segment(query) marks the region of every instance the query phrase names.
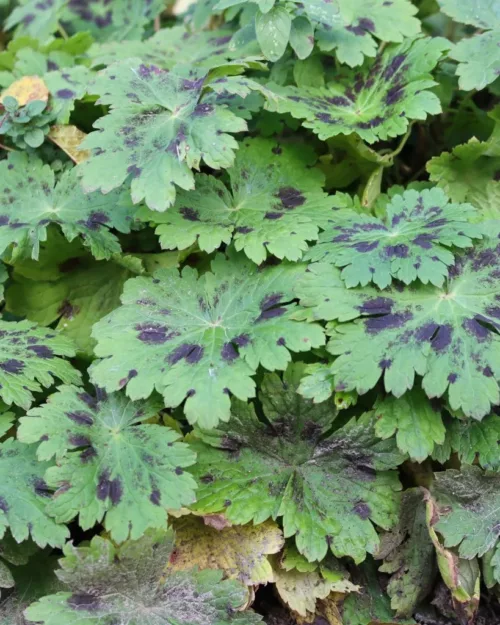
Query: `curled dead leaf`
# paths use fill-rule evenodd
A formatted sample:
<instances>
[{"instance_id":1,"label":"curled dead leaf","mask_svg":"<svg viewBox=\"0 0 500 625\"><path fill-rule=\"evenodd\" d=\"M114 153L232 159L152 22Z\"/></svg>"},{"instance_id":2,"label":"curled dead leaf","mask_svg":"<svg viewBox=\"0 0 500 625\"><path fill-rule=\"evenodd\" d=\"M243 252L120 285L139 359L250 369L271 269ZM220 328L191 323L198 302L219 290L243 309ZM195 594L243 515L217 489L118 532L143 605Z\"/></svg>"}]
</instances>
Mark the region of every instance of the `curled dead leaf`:
<instances>
[{"instance_id":1,"label":"curled dead leaf","mask_svg":"<svg viewBox=\"0 0 500 625\"><path fill-rule=\"evenodd\" d=\"M90 150L79 150L78 148L87 135L75 126L73 125L54 125L50 131L48 137L72 159L77 164L86 160L90 155Z\"/></svg>"}]
</instances>

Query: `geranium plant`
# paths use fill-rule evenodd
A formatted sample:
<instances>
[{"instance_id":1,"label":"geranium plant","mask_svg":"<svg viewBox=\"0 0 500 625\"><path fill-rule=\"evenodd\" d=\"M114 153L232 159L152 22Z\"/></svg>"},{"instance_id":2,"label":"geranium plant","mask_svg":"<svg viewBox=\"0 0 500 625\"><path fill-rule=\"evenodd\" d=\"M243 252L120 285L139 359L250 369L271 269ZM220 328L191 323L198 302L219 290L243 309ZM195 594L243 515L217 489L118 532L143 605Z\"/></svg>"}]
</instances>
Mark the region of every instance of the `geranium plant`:
<instances>
[{"instance_id":1,"label":"geranium plant","mask_svg":"<svg viewBox=\"0 0 500 625\"><path fill-rule=\"evenodd\" d=\"M70 0L0 0L0 287L0 625L285 625L493 625L500 622L500 8L499 0Z\"/></svg>"}]
</instances>

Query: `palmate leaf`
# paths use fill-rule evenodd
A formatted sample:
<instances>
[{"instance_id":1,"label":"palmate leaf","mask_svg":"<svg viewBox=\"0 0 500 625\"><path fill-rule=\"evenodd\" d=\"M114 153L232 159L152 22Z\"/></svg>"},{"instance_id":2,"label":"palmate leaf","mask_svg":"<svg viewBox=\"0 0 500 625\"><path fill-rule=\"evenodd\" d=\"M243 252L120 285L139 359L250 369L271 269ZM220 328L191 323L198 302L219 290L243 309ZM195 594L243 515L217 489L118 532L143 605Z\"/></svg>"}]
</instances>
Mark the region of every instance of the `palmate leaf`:
<instances>
[{"instance_id":1,"label":"palmate leaf","mask_svg":"<svg viewBox=\"0 0 500 625\"><path fill-rule=\"evenodd\" d=\"M109 391L125 387L131 399L148 397L155 389L163 394L166 406L176 407L187 398L184 408L188 420L203 427L213 427L221 420L227 421L230 415L230 392L243 400L253 397L255 387L252 376L260 364L269 370L285 369L291 358L290 351L299 352L320 346L324 341L323 330L317 325L298 323L290 319L297 308L292 302L294 285L307 268L303 265L283 263L275 267L259 268L237 254L227 259L219 254L211 264L212 271L199 276L193 268L185 267L181 274L176 270L159 270L153 274L153 278L139 277L125 283L122 306L94 325L93 337L97 339L96 355L104 359L92 365L90 374L95 382Z\"/></svg>"},{"instance_id":2,"label":"palmate leaf","mask_svg":"<svg viewBox=\"0 0 500 625\"><path fill-rule=\"evenodd\" d=\"M376 556L377 560L384 560L383 564L379 567L379 571L392 575L386 590L391 598L391 606L398 616L411 616L418 605L427 595L433 586L437 570L433 545L428 532L426 521L426 508L423 489L414 488L406 491L402 494L401 512L398 524L391 532L382 535L380 550Z\"/></svg>"},{"instance_id":3,"label":"palmate leaf","mask_svg":"<svg viewBox=\"0 0 500 625\"><path fill-rule=\"evenodd\" d=\"M297 289L302 306L311 307L308 317L314 319L336 320L346 323L331 324L328 351L338 357L331 365L336 390L355 390L361 394L373 388L382 377L386 390L398 398L414 386L415 374L423 376L422 386L428 397L440 397L446 392L452 410L462 409L465 415L479 420L488 414L491 406L500 403L499 383L500 375L500 339L497 332L500 316L500 279L498 260L500 249L498 238L492 237L477 245L471 252L458 258L449 281L442 289L430 286L414 285L405 288L393 287L382 292L370 287L346 289L342 282L339 270L321 262L311 265Z\"/></svg>"},{"instance_id":4,"label":"palmate leaf","mask_svg":"<svg viewBox=\"0 0 500 625\"><path fill-rule=\"evenodd\" d=\"M403 453L407 453L414 461L421 462L431 455L436 445L444 442L446 430L439 410L434 406L420 389L415 388L398 398L388 396L375 404L376 423L375 430L377 435L385 439L395 435L398 447Z\"/></svg>"},{"instance_id":5,"label":"palmate leaf","mask_svg":"<svg viewBox=\"0 0 500 625\"><path fill-rule=\"evenodd\" d=\"M231 526L220 529L216 529L206 524L202 518L190 515L173 522L175 533L175 548L168 565L169 571L181 571L195 568L204 569L221 569L229 579L236 579L247 585L267 584L274 581L273 569L268 556L280 551L284 543L282 532L275 522L267 521L258 525Z\"/></svg>"},{"instance_id":6,"label":"palmate leaf","mask_svg":"<svg viewBox=\"0 0 500 625\"><path fill-rule=\"evenodd\" d=\"M69 535L69 530L63 525L59 525L49 517L46 511L47 504L50 500L51 493L43 477L50 463L38 461L36 457L34 446L25 445L13 439L8 439L0 444L0 537L4 535L8 527L13 537L19 543L31 537L41 548L47 545L56 546L61 546Z\"/></svg>"},{"instance_id":7,"label":"palmate leaf","mask_svg":"<svg viewBox=\"0 0 500 625\"><path fill-rule=\"evenodd\" d=\"M388 42L401 42L403 38L417 35L420 31L420 24L416 16L416 7L407 0L393 0L390 5L379 0L334 0L328 3L321 0L310 0L302 4L282 1L250 0L245 2L240 0L221 0L214 5L215 12L235 6L256 5L255 22L256 35L263 51L270 60L275 61L281 58L289 41L299 58L305 58L312 50L312 45L306 45L305 41L314 34L321 49L327 51L334 50L339 61L352 67L361 64L365 56L375 57L378 45L377 40ZM232 45L237 48L238 44L238 32L233 39ZM298 54L304 46L306 54Z\"/></svg>"},{"instance_id":8,"label":"palmate leaf","mask_svg":"<svg viewBox=\"0 0 500 625\"><path fill-rule=\"evenodd\" d=\"M487 141L479 141L473 138L466 144L455 146L451 152L443 152L439 155L434 157L427 163L426 167L432 181L441 187L454 202L469 202L477 209L478 215L484 219L498 219L500 215L499 209L500 187L499 177L500 167L500 127L497 109L489 115L496 121L493 132Z\"/></svg>"},{"instance_id":9,"label":"palmate leaf","mask_svg":"<svg viewBox=\"0 0 500 625\"><path fill-rule=\"evenodd\" d=\"M96 41L140 40L146 27L164 8L164 2L160 0L114 0L110 2L106 0L68 0L67 9L64 13L63 20L69 29L75 32L88 31Z\"/></svg>"},{"instance_id":10,"label":"palmate leaf","mask_svg":"<svg viewBox=\"0 0 500 625\"><path fill-rule=\"evenodd\" d=\"M112 254L119 253L121 249L117 238L109 229L114 228L121 232L129 232L132 214L135 210L120 191L105 195L98 192L87 195L83 192L75 168L65 172L56 184L53 169L36 158L29 157L27 153L14 152L9 154L9 158L0 162L0 254L11 247L13 257L27 257L38 258L40 242L46 240L48 227L50 223L58 224L69 242L79 236L97 259L110 258Z\"/></svg>"},{"instance_id":11,"label":"palmate leaf","mask_svg":"<svg viewBox=\"0 0 500 625\"><path fill-rule=\"evenodd\" d=\"M316 245L306 253L305 259L315 261L323 260L343 268L341 276L348 287L367 284L372 281L380 288L388 287L394 278L409 284L418 278L422 282L441 286L448 275L448 267L454 264L454 255L448 248L453 246L463 248L472 246L472 238L482 238L481 227L467 222L477 214L469 204L452 204L440 189L434 188L419 192L412 190L393 196L386 208L386 216L383 220L350 210L342 210L332 213L329 222Z\"/></svg>"},{"instance_id":12,"label":"palmate leaf","mask_svg":"<svg viewBox=\"0 0 500 625\"><path fill-rule=\"evenodd\" d=\"M69 243L60 232L51 228L48 232L47 241L40 244L40 255L37 261L30 259L16 262L14 267L6 296L6 309L18 316L23 317L44 326L54 325L58 331L72 340L79 351L91 356L95 342L91 337L91 331L94 323L119 306L121 293L126 280L142 272L141 260L130 256L116 256L108 262L96 261L78 239ZM175 254L169 253L174 256L172 266L176 266Z\"/></svg>"},{"instance_id":13,"label":"palmate leaf","mask_svg":"<svg viewBox=\"0 0 500 625\"><path fill-rule=\"evenodd\" d=\"M67 0L52 0L44 2L37 0L27 0L12 11L5 22L5 28L9 30L17 26L15 36L29 36L44 42L57 30L59 20L61 16Z\"/></svg>"},{"instance_id":14,"label":"palmate leaf","mask_svg":"<svg viewBox=\"0 0 500 625\"><path fill-rule=\"evenodd\" d=\"M134 539L140 537L149 527L166 527L167 519L166 510L179 508L194 501L194 480L184 469L194 463L195 456L184 443L176 442L181 436L171 428L148 422L162 407L155 401L133 403L121 394L107 395L99 391L96 398L72 386L63 386L43 405L33 409L21 419L18 435L25 442L40 442L37 453L40 460L48 460L55 454L59 464L46 472L47 484L59 489L48 506L49 513L59 522L68 522L78 514L80 527L87 529L102 521L114 540L123 541L129 536Z\"/></svg>"},{"instance_id":15,"label":"palmate leaf","mask_svg":"<svg viewBox=\"0 0 500 625\"><path fill-rule=\"evenodd\" d=\"M434 524L434 528L444 539L444 546L448 548L456 547L460 557L469 560L482 555L497 545L497 541L500 534L500 517L498 497L500 490L500 475L496 473L484 473L480 467L463 464L460 471L452 469L442 472L435 473L431 493L437 509L437 520Z\"/></svg>"},{"instance_id":16,"label":"palmate leaf","mask_svg":"<svg viewBox=\"0 0 500 625\"><path fill-rule=\"evenodd\" d=\"M156 232L160 237L160 245L166 249L184 249L197 242L201 250L211 252L220 247L222 242L229 243L234 240L236 250L243 250L248 257L258 264L264 261L268 253L289 260L298 260L307 248L307 241L316 239L318 235L318 224L325 222L332 213L333 200L322 191L324 176L320 170L312 167L316 157L303 146L281 146L271 139L247 139L240 145L234 165L228 170L231 184L231 191L220 181L213 177L200 174L196 178L196 190L178 193L175 205L163 214L142 208L136 216L144 220L148 219L159 225Z\"/></svg>"},{"instance_id":17,"label":"palmate leaf","mask_svg":"<svg viewBox=\"0 0 500 625\"><path fill-rule=\"evenodd\" d=\"M450 419L446 421L446 436L442 445L434 449L433 457L443 463L447 461L453 450L457 455L461 462L471 464L476 462L485 469L498 471L500 467L499 441L500 437L500 416L492 414L477 422L468 420Z\"/></svg>"},{"instance_id":18,"label":"palmate leaf","mask_svg":"<svg viewBox=\"0 0 500 625\"><path fill-rule=\"evenodd\" d=\"M7 404L15 404L28 410L34 400L33 393L49 387L54 383L54 378L58 378L66 383L79 384L81 376L79 372L73 368L69 362L61 357L71 357L75 355L75 350L72 342L55 331L41 328L28 321L12 322L0 321L0 398Z\"/></svg>"},{"instance_id":19,"label":"palmate leaf","mask_svg":"<svg viewBox=\"0 0 500 625\"><path fill-rule=\"evenodd\" d=\"M140 58L144 63L153 64L163 69L172 69L177 65L190 65L210 69L221 66L236 60L246 61L255 59L259 52L258 46L249 45L242 49L234 50L228 47L234 31L227 27L215 30L203 31L192 31L183 26L175 26L167 29L162 29L149 38L143 41L115 41L102 44L95 44L89 51L93 66L108 65L117 61L121 61L134 57Z\"/></svg>"},{"instance_id":20,"label":"palmate leaf","mask_svg":"<svg viewBox=\"0 0 500 625\"><path fill-rule=\"evenodd\" d=\"M222 571L213 570L165 573L164 569L173 548L173 532L150 531L141 539L135 542L129 541L117 548L108 540L97 536L93 538L89 546L77 548L68 543L64 548L64 557L60 562L61 569L56 573L69 591L46 596L26 610L25 615L28 622L35 622L41 625L66 625L70 622L77 621L90 625L113 625L118 620L129 625L228 625L232 623L240 625L256 625L262 618L251 611L240 612L236 611L247 601L247 589L235 580L222 580Z\"/></svg>"},{"instance_id":21,"label":"palmate leaf","mask_svg":"<svg viewBox=\"0 0 500 625\"><path fill-rule=\"evenodd\" d=\"M309 128L323 140L342 134L356 133L368 143L401 135L407 130L410 120L425 120L428 114L438 114L441 110L439 98L429 90L436 84L430 73L450 45L444 38L430 38L407 39L403 44L388 46L374 61L366 64L359 71L349 70L339 72L337 80L324 88L301 88L290 86L268 85L279 97L276 107L279 113L289 113L297 119L305 119L303 126Z\"/></svg>"},{"instance_id":22,"label":"palmate leaf","mask_svg":"<svg viewBox=\"0 0 500 625\"><path fill-rule=\"evenodd\" d=\"M285 538L294 536L299 551L309 560L320 560L331 550L337 556L349 555L358 562L364 559L366 552L375 552L378 546L378 537L373 524L388 529L397 519L399 482L394 469L405 457L397 451L394 440L380 441L375 437L373 415L367 413L357 420L353 419L332 434L323 436L331 430L336 408L330 403L315 405L296 393L304 365L291 365L282 379L276 374L266 374L263 378L261 400L267 421L258 421L253 405L234 401L231 422L214 431L198 431L199 442L191 441L199 459L192 470L199 484L195 509L208 513L224 511L227 518L234 523L260 523L269 518L282 517Z\"/></svg>"},{"instance_id":23,"label":"palmate leaf","mask_svg":"<svg viewBox=\"0 0 500 625\"><path fill-rule=\"evenodd\" d=\"M44 76L44 80L50 92L52 109L55 116L55 121L59 124L64 124L68 122L70 115L74 108L76 100L83 98L88 88L88 84L91 79L92 75L89 69L84 66L76 66L59 70L47 72Z\"/></svg>"},{"instance_id":24,"label":"palmate leaf","mask_svg":"<svg viewBox=\"0 0 500 625\"><path fill-rule=\"evenodd\" d=\"M465 90L482 89L494 81L500 73L500 6L493 0L471 0L464 2L457 0L438 0L441 10L458 22L472 25L486 32L462 40L457 43L449 56L459 62L457 70L460 88Z\"/></svg>"},{"instance_id":25,"label":"palmate leaf","mask_svg":"<svg viewBox=\"0 0 500 625\"><path fill-rule=\"evenodd\" d=\"M175 73L142 64L140 60L132 59L112 65L99 73L90 90L100 94L99 104L111 105L111 111L93 125L100 131L90 133L81 147L92 150L92 156L79 167L86 192L100 189L106 193L118 187L130 176L132 183L132 199L136 203L144 199L147 205L154 210L164 210L175 201L176 185L186 190L194 187L194 179L191 168L199 169L202 160L213 169L228 167L232 164L237 143L230 133L246 130L246 122L223 106L202 102L205 73L189 79Z\"/></svg>"}]
</instances>

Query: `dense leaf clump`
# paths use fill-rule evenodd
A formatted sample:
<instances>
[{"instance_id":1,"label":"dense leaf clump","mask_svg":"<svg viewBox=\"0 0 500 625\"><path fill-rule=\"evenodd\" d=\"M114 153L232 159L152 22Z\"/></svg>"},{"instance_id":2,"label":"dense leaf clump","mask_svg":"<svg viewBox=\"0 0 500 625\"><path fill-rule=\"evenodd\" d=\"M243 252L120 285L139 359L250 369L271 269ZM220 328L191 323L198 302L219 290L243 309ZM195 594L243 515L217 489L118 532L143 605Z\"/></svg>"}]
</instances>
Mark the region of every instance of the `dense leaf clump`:
<instances>
[{"instance_id":1,"label":"dense leaf clump","mask_svg":"<svg viewBox=\"0 0 500 625\"><path fill-rule=\"evenodd\" d=\"M495 625L500 619L500 4L493 0L0 0L0 399L0 625L258 625Z\"/></svg>"}]
</instances>

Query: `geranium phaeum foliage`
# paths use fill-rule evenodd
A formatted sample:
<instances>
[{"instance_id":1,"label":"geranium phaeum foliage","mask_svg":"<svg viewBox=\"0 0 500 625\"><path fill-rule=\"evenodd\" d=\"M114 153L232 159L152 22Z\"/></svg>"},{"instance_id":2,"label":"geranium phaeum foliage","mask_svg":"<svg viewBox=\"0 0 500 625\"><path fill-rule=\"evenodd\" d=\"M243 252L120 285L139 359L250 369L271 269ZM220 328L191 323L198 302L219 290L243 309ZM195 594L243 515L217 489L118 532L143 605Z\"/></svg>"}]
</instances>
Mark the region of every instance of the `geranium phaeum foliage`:
<instances>
[{"instance_id":1,"label":"geranium phaeum foliage","mask_svg":"<svg viewBox=\"0 0 500 625\"><path fill-rule=\"evenodd\" d=\"M30 537L41 547L48 545L61 546L65 541L69 533L65 526L58 525L47 513L47 503L50 499L51 492L44 479L44 473L49 463L37 461L36 454L34 446L23 445L14 439L10 438L0 444L0 473L2 477L0 487L0 508L2 512L0 519L0 536L4 536L8 528L15 541L20 542Z\"/></svg>"},{"instance_id":2,"label":"geranium phaeum foliage","mask_svg":"<svg viewBox=\"0 0 500 625\"><path fill-rule=\"evenodd\" d=\"M394 278L408 285L418 279L425 284L429 282L441 287L448 274L448 267L454 264L454 255L448 248L455 246L460 248L473 246L472 238L481 238L481 228L467 222L476 215L471 206L466 204L459 205L451 203L440 189L430 189L419 192L410 190L401 195L395 195L387 206L384 221L365 214L360 214L352 210L342 210L331 214L325 230L320 236L317 244L305 256L306 260L318 261L322 260L343 268L342 277L348 287L367 284L372 281L382 289L390 285Z\"/></svg>"},{"instance_id":3,"label":"geranium phaeum foliage","mask_svg":"<svg viewBox=\"0 0 500 625\"><path fill-rule=\"evenodd\" d=\"M105 193L117 188L127 179L131 179L132 199L136 203L144 199L147 205L154 210L164 210L175 201L176 186L186 189L194 188L194 179L191 169L199 169L201 161L213 168L229 167L233 162L238 143L230 134L246 130L246 122L224 107L202 101L206 76L204 72L196 72L193 78L160 69L153 65L143 65L140 60L133 59L112 65L100 73L89 90L100 94L99 103L111 106L111 113L95 123L100 130L89 135L81 147L93 150L91 158L82 165L83 187L87 192L99 189ZM104 166L107 172L105 180L100 176Z\"/></svg>"},{"instance_id":4,"label":"geranium phaeum foliage","mask_svg":"<svg viewBox=\"0 0 500 625\"><path fill-rule=\"evenodd\" d=\"M249 45L240 50L229 49L228 44L234 31L228 28L206 31L191 31L183 26L175 26L170 29L160 30L151 37L143 41L116 41L93 45L89 52L93 66L108 65L117 61L121 61L134 57L140 58L143 62L155 65L164 69L172 69L177 65L185 66L189 65L207 69L212 69L232 62L236 60L246 61L249 54L257 56L261 58L258 47Z\"/></svg>"},{"instance_id":5,"label":"geranium phaeum foliage","mask_svg":"<svg viewBox=\"0 0 500 625\"><path fill-rule=\"evenodd\" d=\"M397 285L380 292L370 286L346 290L339 270L323 262L312 265L297 289L302 305L311 307L310 316L315 319L337 320L343 323L330 325L330 340L327 349L337 357L331 366L336 390L355 390L359 393L367 393L382 377L387 391L399 397L414 386L416 373L422 377L422 387L430 398L446 395L453 410L462 409L466 415L480 420L488 414L492 404L499 404L500 355L499 320L500 280L497 261L499 251L498 238L489 238L472 251L457 258L450 278L443 288L415 284L402 289Z\"/></svg>"},{"instance_id":6,"label":"geranium phaeum foliage","mask_svg":"<svg viewBox=\"0 0 500 625\"><path fill-rule=\"evenodd\" d=\"M493 0L0 0L0 351L0 625L275 625L479 625L500 623L500 43L500 1Z\"/></svg>"},{"instance_id":7,"label":"geranium phaeum foliage","mask_svg":"<svg viewBox=\"0 0 500 625\"><path fill-rule=\"evenodd\" d=\"M178 192L175 205L164 213L145 211L138 213L138 218L149 219L159 225L156 231L163 249L184 249L196 242L203 251L210 252L233 239L236 250L243 250L252 261L259 264L265 260L268 253L289 260L299 260L307 246L307 241L317 240L319 224L324 223L332 212L333 201L322 190L324 176L320 170L314 168L314 156L301 146L282 146L271 140L257 139L243 141L238 151L234 165L228 169L231 191L218 179L201 174L195 177L195 190Z\"/></svg>"},{"instance_id":8,"label":"geranium phaeum foliage","mask_svg":"<svg viewBox=\"0 0 500 625\"><path fill-rule=\"evenodd\" d=\"M299 551L310 561L323 559L330 548L336 556L349 555L358 562L364 559L367 551L374 554L379 543L374 524L389 529L397 518L399 483L394 469L405 457L397 451L394 441L380 441L375 436L373 415L367 413L341 427L335 427L336 408L329 402L316 405L296 394L298 383L303 373L303 366L298 364L288 368L282 379L276 374L266 374L262 383L261 400L266 421L259 420L252 405L234 401L230 423L214 431L196 431L201 441L193 444L198 456L194 470L199 486L196 508L206 513L223 512L233 523L262 522L268 518L282 518L285 537L294 536Z\"/></svg>"},{"instance_id":9,"label":"geranium phaeum foliage","mask_svg":"<svg viewBox=\"0 0 500 625\"><path fill-rule=\"evenodd\" d=\"M323 332L318 325L293 321L292 316L297 309L292 288L305 271L305 265L283 264L260 269L239 254L227 259L219 254L212 263L210 272L199 275L193 268L159 270L150 277L139 277L129 280L125 285L121 306L94 326L94 337L98 341L95 351L101 359L93 364L91 371L92 378L109 391L124 388L133 400L147 397L155 390L162 392L166 406L176 406L185 400L184 410L189 420L203 427L214 427L219 420L228 421L230 414L230 393L243 400L255 395L255 384L252 378L259 364L270 370L285 369L291 358L291 352L302 352L324 344Z\"/></svg>"},{"instance_id":10,"label":"geranium phaeum foliage","mask_svg":"<svg viewBox=\"0 0 500 625\"><path fill-rule=\"evenodd\" d=\"M241 625L253 625L261 621L261 617L253 612L237 612L246 601L247 591L243 585L234 580L223 580L221 571L213 570L178 572L165 575L165 565L173 549L173 532L149 532L140 540L127 542L116 548L111 541L98 536L93 539L89 546L77 548L69 544L65 547L57 575L68 590L42 598L25 612L28 622L35 622L44 625L66 625L69 621L85 619L87 625L113 625L117 617L129 625L153 625L168 624L189 625L196 623L211 625L227 625L234 623Z\"/></svg>"},{"instance_id":11,"label":"geranium phaeum foliage","mask_svg":"<svg viewBox=\"0 0 500 625\"><path fill-rule=\"evenodd\" d=\"M23 153L14 153L0 163L0 251L4 252L9 249L14 257L38 257L40 242L46 240L48 225L58 224L68 241L80 236L97 259L109 258L113 254L121 251L117 236L111 232L112 227L121 232L129 232L133 209L129 198L121 197L119 190L104 196L100 193L84 194L75 168L66 172L56 181L52 169L40 160Z\"/></svg>"},{"instance_id":12,"label":"geranium phaeum foliage","mask_svg":"<svg viewBox=\"0 0 500 625\"><path fill-rule=\"evenodd\" d=\"M436 84L429 72L433 69L449 47L448 42L441 38L430 40L420 38L406 40L402 44L388 46L375 60L367 62L362 68L355 70L344 70L337 79L323 88L310 88L270 85L279 97L277 108L280 113L289 113L297 119L304 119L303 126L309 128L323 140L342 134L356 133L368 143L397 136L405 133L411 120L425 120L428 114L438 114L441 110L439 99L430 89Z\"/></svg>"},{"instance_id":13,"label":"geranium phaeum foliage","mask_svg":"<svg viewBox=\"0 0 500 625\"><path fill-rule=\"evenodd\" d=\"M457 43L450 55L452 59L458 61L457 74L459 78L459 87L464 90L481 89L496 80L500 73L500 6L493 0L472 0L468 2L462 2L458 0L438 0L441 10L456 22L466 24L478 29L480 33L463 39Z\"/></svg>"},{"instance_id":14,"label":"geranium phaeum foliage","mask_svg":"<svg viewBox=\"0 0 500 625\"><path fill-rule=\"evenodd\" d=\"M184 472L185 467L193 464L195 457L185 444L175 442L181 437L172 429L150 422L162 407L155 401L131 403L123 394L108 395L99 390L95 397L73 386L63 386L40 407L32 409L20 423L19 440L31 443L41 441L37 453L40 460L50 460L55 454L59 464L47 471L46 478L48 484L59 490L47 510L60 522L67 522L78 514L80 526L87 530L106 516L104 524L113 539L120 541L141 536L147 528L166 526L166 509L176 509L193 502L195 485L191 476Z\"/></svg>"},{"instance_id":15,"label":"geranium phaeum foliage","mask_svg":"<svg viewBox=\"0 0 500 625\"><path fill-rule=\"evenodd\" d=\"M313 0L303 3L286 2L282 0L219 0L213 7L215 12L234 7L238 9L244 4L254 9L254 21L255 35L264 53L269 60L276 61L282 57L289 42L299 58L306 58L312 51L315 37L320 48L325 51L334 51L339 61L352 67L361 64L365 56L373 57L376 53L378 41L399 42L420 32L420 25L416 16L416 7L407 0L396 0L390 3L377 0L334 0L328 3L321 0ZM240 37L238 32L233 41L233 46L237 48Z\"/></svg>"}]
</instances>

